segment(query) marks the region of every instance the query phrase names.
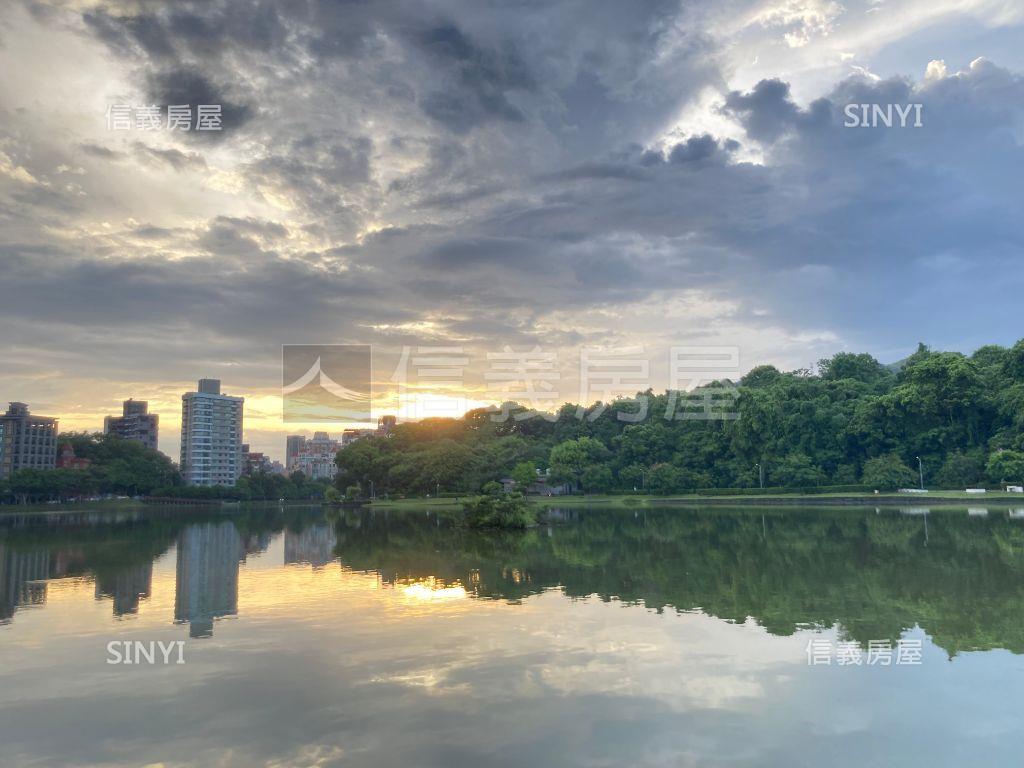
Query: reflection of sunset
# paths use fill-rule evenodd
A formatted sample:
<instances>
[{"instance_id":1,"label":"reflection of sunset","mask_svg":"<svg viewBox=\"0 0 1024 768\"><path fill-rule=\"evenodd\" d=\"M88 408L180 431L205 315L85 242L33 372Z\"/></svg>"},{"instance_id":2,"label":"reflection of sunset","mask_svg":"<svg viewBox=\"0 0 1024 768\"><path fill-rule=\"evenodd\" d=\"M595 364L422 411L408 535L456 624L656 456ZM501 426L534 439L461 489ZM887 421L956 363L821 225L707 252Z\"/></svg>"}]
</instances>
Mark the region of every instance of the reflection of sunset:
<instances>
[{"instance_id":1,"label":"reflection of sunset","mask_svg":"<svg viewBox=\"0 0 1024 768\"><path fill-rule=\"evenodd\" d=\"M462 585L444 586L438 583L436 579L431 578L427 580L418 582L402 587L402 594L413 599L427 601L461 599L466 598L468 593Z\"/></svg>"}]
</instances>

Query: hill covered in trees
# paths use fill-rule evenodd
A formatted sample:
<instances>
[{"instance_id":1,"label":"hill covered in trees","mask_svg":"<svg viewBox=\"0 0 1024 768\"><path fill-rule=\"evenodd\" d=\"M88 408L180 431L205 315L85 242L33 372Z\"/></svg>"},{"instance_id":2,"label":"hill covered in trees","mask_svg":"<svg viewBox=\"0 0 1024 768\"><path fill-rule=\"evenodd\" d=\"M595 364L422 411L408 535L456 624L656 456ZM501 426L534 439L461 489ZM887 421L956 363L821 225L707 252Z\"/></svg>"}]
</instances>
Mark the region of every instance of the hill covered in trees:
<instances>
[{"instance_id":1,"label":"hill covered in trees","mask_svg":"<svg viewBox=\"0 0 1024 768\"><path fill-rule=\"evenodd\" d=\"M479 491L484 483L503 477L529 478L534 468L551 470L551 479L590 492L642 489L655 493L673 493L705 488L754 488L762 481L767 487L864 486L883 489L917 485L919 456L927 486L945 488L1024 481L1024 339L1010 348L987 345L970 354L933 351L923 345L898 366L886 367L867 354L841 353L819 362L816 372L805 370L782 372L771 366L756 367L738 382L720 382L674 399L672 394L637 393L647 402L645 418L633 422L639 406L633 398L580 410L568 403L556 413L523 418L524 410L513 405L501 420L498 409L476 409L460 419L431 419L396 426L392 437L369 437L347 446L338 455L340 487L358 484L366 491L405 495Z\"/></svg>"}]
</instances>

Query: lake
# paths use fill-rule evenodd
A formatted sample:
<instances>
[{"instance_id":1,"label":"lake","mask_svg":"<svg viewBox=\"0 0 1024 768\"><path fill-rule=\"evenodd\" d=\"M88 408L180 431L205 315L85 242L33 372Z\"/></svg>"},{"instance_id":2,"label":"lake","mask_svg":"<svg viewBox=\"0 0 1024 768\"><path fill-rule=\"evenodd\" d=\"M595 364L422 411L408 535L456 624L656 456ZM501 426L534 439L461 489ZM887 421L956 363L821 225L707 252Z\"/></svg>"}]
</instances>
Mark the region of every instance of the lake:
<instances>
[{"instance_id":1,"label":"lake","mask_svg":"<svg viewBox=\"0 0 1024 768\"><path fill-rule=\"evenodd\" d=\"M169 509L79 512L44 516L0 515L0 765L6 766L531 766L1018 766L1024 747L1024 514L992 505L970 509L569 509L553 512L554 522L523 533L478 533L461 529L442 513L355 510L324 514L318 508L254 509L228 515Z\"/></svg>"}]
</instances>

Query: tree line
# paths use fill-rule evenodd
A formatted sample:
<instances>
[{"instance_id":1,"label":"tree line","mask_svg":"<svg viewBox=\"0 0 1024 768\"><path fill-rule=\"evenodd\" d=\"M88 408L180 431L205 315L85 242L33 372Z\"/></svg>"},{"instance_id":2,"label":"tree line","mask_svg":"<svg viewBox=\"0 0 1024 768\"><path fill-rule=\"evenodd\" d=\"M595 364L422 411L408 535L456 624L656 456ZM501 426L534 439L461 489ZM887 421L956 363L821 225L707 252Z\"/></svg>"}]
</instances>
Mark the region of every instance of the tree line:
<instances>
[{"instance_id":1,"label":"tree line","mask_svg":"<svg viewBox=\"0 0 1024 768\"><path fill-rule=\"evenodd\" d=\"M553 414L530 415L518 404L472 410L459 419L429 419L397 426L390 437L368 437L348 445L337 454L339 489L358 485L362 494L416 495L477 492L488 482L512 476L522 483L538 470L548 470L548 483L564 483L583 492L646 491L652 493L681 493L701 489L838 487L888 490L919 485L953 489L979 485L1024 484L1024 339L1009 348L989 344L970 354L932 350L922 344L909 358L887 367L868 354L843 352L818 362L816 370L781 371L770 365L755 367L738 382L720 381L686 394L639 392L637 397L583 408L568 403Z\"/></svg>"}]
</instances>

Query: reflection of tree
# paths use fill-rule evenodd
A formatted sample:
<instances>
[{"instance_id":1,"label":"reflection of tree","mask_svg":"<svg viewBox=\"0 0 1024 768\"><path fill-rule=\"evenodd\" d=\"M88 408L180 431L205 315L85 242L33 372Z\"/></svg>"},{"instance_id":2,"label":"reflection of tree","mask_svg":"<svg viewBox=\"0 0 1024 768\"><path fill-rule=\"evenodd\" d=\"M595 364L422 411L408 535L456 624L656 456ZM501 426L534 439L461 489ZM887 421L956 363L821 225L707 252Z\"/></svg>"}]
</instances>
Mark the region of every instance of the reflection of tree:
<instances>
[{"instance_id":1,"label":"reflection of tree","mask_svg":"<svg viewBox=\"0 0 1024 768\"><path fill-rule=\"evenodd\" d=\"M655 610L694 610L739 623L750 617L774 634L789 635L801 627L840 624L847 637L864 643L873 639L896 639L903 630L919 623L950 655L965 650L1001 647L1024 654L1024 525L996 515L980 520L953 511L930 515L927 542L922 518L875 511L709 511L659 510L580 512L577 522L515 534L479 533L452 526L435 515L353 512L338 521L338 555L352 568L379 571L386 580L416 580L428 577L462 584L479 597L515 600L558 586L570 597L590 596L644 605Z\"/></svg>"}]
</instances>

